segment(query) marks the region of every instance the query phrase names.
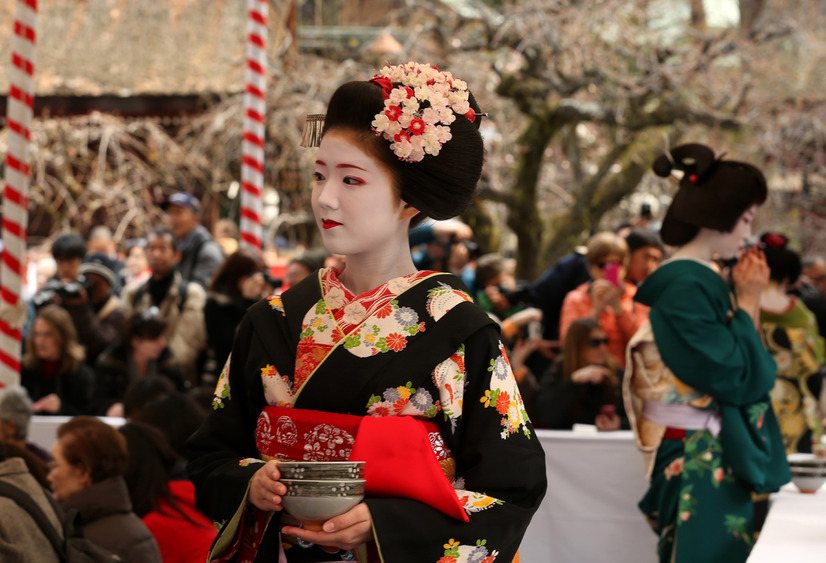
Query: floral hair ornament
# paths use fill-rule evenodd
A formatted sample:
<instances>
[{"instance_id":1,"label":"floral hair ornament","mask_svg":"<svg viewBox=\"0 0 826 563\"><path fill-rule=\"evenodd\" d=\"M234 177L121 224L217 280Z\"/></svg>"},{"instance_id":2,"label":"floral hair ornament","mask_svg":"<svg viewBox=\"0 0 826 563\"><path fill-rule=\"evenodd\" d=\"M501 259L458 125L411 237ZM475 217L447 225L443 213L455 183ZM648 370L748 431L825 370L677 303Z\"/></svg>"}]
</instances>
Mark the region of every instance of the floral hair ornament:
<instances>
[{"instance_id":1,"label":"floral hair ornament","mask_svg":"<svg viewBox=\"0 0 826 563\"><path fill-rule=\"evenodd\" d=\"M768 248L775 249L781 249L785 248L788 243L788 239L785 235L778 233L769 232L764 234L761 238L761 242Z\"/></svg>"},{"instance_id":2,"label":"floral hair ornament","mask_svg":"<svg viewBox=\"0 0 826 563\"><path fill-rule=\"evenodd\" d=\"M467 84L434 66L410 62L406 64L385 66L370 81L383 89L385 99L383 111L377 114L371 125L377 135L381 135L391 143L390 148L399 159L410 162L420 162L427 153L433 156L438 155L443 144L453 138L449 126L456 119L456 115L463 115L473 123L478 115L470 106Z\"/></svg>"}]
</instances>

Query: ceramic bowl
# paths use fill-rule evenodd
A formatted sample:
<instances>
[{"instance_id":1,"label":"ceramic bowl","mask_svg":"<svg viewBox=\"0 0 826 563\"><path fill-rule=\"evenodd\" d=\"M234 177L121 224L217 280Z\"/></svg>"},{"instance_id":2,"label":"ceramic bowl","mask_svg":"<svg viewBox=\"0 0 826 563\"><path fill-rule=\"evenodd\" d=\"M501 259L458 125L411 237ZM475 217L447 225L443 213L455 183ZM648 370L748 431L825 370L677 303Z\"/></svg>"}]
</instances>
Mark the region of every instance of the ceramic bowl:
<instances>
[{"instance_id":1,"label":"ceramic bowl","mask_svg":"<svg viewBox=\"0 0 826 563\"><path fill-rule=\"evenodd\" d=\"M786 455L791 468L799 467L802 468L826 468L826 457L821 457L811 453L795 453Z\"/></svg>"},{"instance_id":2,"label":"ceramic bowl","mask_svg":"<svg viewBox=\"0 0 826 563\"><path fill-rule=\"evenodd\" d=\"M327 462L295 461L297 462L279 462L277 463L282 479L333 480L343 480L364 479L364 462L353 461Z\"/></svg>"},{"instance_id":3,"label":"ceramic bowl","mask_svg":"<svg viewBox=\"0 0 826 563\"><path fill-rule=\"evenodd\" d=\"M280 479L287 487L287 493L282 496L282 503L286 511L301 522L322 522L346 512L363 500L364 496L364 480L317 480L295 479Z\"/></svg>"},{"instance_id":4,"label":"ceramic bowl","mask_svg":"<svg viewBox=\"0 0 826 563\"><path fill-rule=\"evenodd\" d=\"M807 493L811 494L816 492L826 481L826 472L818 474L811 474L807 472L798 472L792 471L792 481L802 493Z\"/></svg>"}]
</instances>

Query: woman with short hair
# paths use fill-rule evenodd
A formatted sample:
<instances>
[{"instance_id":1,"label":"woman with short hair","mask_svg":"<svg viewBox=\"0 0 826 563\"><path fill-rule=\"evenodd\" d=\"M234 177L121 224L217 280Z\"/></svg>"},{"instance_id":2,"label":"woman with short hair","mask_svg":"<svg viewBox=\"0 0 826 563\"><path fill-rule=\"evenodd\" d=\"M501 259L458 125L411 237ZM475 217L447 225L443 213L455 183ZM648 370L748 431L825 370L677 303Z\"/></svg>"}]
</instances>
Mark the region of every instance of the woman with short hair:
<instances>
[{"instance_id":1,"label":"woman with short hair","mask_svg":"<svg viewBox=\"0 0 826 563\"><path fill-rule=\"evenodd\" d=\"M77 509L85 538L121 557L122 561L139 563L161 561L157 544L149 531L133 511L124 477L127 467L127 448L125 438L111 426L94 417L78 416L58 427L57 440L52 448L53 462L48 477L54 497L65 510Z\"/></svg>"}]
</instances>

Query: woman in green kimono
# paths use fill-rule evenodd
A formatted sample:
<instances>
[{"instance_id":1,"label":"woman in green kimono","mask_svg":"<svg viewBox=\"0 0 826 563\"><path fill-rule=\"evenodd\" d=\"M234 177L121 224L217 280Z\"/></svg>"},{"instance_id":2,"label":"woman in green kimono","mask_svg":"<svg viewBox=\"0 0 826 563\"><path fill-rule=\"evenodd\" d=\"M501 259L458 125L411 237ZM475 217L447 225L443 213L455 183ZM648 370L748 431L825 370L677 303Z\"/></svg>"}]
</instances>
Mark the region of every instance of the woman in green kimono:
<instances>
[{"instance_id":1,"label":"woman in green kimono","mask_svg":"<svg viewBox=\"0 0 826 563\"><path fill-rule=\"evenodd\" d=\"M821 415L818 402L823 382L821 368L824 363L824 340L820 334L815 316L799 298L788 294L789 287L795 283L800 275L802 267L799 255L787 247L788 238L780 233L769 232L762 235L761 241L770 271L770 282L761 295L761 305L760 318L767 345L777 364L777 379L771 393L773 408L779 424L787 453L811 452L813 443L819 443L822 434Z\"/></svg>"},{"instance_id":2,"label":"woman in green kimono","mask_svg":"<svg viewBox=\"0 0 826 563\"><path fill-rule=\"evenodd\" d=\"M429 65L409 64L385 67L372 80L346 83L333 94L323 123L311 204L327 250L346 257L345 270L321 269L278 297L274 296L250 308L237 333L233 349L219 381L211 414L189 443L189 471L200 508L223 526L211 556L216 561L328 561L344 559L425 563L512 561L531 517L541 502L546 486L544 455L529 421L496 325L475 303L460 280L451 274L415 270L409 249L408 229L426 217L445 220L462 212L470 201L482 169L484 147L478 129L478 108L465 83ZM366 500L350 510L323 523L320 530L299 527L282 509L281 497L286 491L275 460L339 460L365 458Z\"/></svg>"},{"instance_id":3,"label":"woman in green kimono","mask_svg":"<svg viewBox=\"0 0 826 563\"><path fill-rule=\"evenodd\" d=\"M686 144L657 159L652 167L660 177L679 176L679 188L662 223L662 241L676 248L671 258L646 279L634 298L652 309L648 321L629 342L624 393L628 415L644 458L650 487L639 506L660 538L658 547L660 562L744 562L754 542L752 492L763 493L776 490L790 478L781 437L769 397L777 369L759 334L759 298L770 276L762 251L747 247L757 207L766 200L767 188L762 172L750 164L716 158L712 150L700 144ZM733 295L724 279L711 267L713 258L731 259L740 256L732 271Z\"/></svg>"}]
</instances>

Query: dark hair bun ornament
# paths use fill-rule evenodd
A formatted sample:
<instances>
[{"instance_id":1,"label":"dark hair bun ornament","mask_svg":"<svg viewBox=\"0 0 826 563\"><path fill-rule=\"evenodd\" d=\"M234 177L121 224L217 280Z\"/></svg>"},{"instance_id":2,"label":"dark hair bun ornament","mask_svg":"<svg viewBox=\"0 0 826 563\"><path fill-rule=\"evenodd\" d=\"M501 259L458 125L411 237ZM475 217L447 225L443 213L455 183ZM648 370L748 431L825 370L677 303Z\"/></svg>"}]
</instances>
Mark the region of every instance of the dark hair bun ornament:
<instances>
[{"instance_id":1,"label":"dark hair bun ornament","mask_svg":"<svg viewBox=\"0 0 826 563\"><path fill-rule=\"evenodd\" d=\"M679 179L679 189L672 200L661 225L660 235L665 243L672 246L680 246L692 240L701 227L723 232L731 232L742 214L751 206L763 204L767 196L767 184L761 171L752 164L719 158L710 147L696 143L688 143L676 147L669 152L658 157L652 165L652 169L658 176ZM676 170L682 174L673 174Z\"/></svg>"},{"instance_id":2,"label":"dark hair bun ornament","mask_svg":"<svg viewBox=\"0 0 826 563\"><path fill-rule=\"evenodd\" d=\"M684 173L680 183L696 184L703 179L711 168L717 161L713 150L703 144L689 143L677 147L672 151L658 157L652 166L653 171L660 177L669 177L675 169Z\"/></svg>"}]
</instances>

